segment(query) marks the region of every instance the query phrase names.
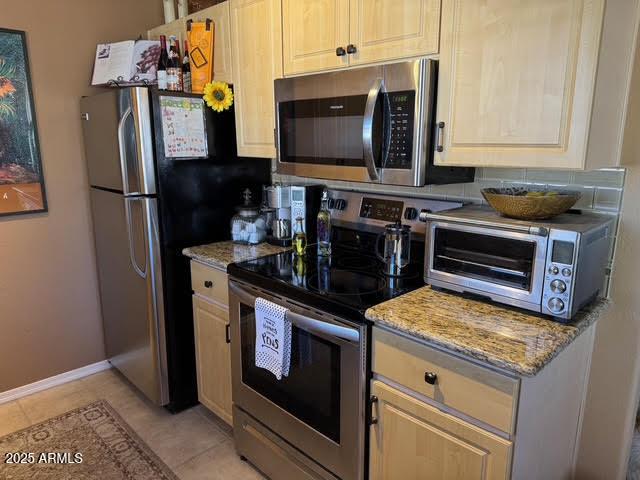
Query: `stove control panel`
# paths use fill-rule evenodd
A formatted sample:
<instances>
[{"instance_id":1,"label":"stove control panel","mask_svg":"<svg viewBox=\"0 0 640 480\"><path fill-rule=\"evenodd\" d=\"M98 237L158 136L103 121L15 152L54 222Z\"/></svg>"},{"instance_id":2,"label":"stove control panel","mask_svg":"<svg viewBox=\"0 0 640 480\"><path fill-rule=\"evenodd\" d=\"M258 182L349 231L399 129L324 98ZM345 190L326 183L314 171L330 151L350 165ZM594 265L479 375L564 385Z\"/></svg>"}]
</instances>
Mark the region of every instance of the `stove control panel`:
<instances>
[{"instance_id":1,"label":"stove control panel","mask_svg":"<svg viewBox=\"0 0 640 480\"><path fill-rule=\"evenodd\" d=\"M411 226L411 232L423 236L426 231L426 224L424 220L427 212L435 212L462 207L462 202L457 202L377 194L338 190L329 190L330 199L329 204L331 212L331 219L333 224L353 228L362 228L366 225L379 229L390 223L400 221L404 224Z\"/></svg>"},{"instance_id":2,"label":"stove control panel","mask_svg":"<svg viewBox=\"0 0 640 480\"><path fill-rule=\"evenodd\" d=\"M402 218L402 214L404 207L404 202L382 198L364 197L362 200L360 210L360 217L384 221L391 223L397 222Z\"/></svg>"}]
</instances>

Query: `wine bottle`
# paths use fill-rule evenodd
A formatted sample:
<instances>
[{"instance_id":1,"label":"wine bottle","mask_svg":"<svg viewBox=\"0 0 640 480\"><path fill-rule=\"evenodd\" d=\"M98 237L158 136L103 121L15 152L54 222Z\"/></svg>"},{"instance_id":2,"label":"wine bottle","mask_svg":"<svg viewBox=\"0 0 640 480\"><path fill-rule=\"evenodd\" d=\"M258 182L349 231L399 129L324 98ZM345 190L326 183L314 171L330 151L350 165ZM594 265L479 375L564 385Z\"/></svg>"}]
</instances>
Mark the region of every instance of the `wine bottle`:
<instances>
[{"instance_id":1,"label":"wine bottle","mask_svg":"<svg viewBox=\"0 0 640 480\"><path fill-rule=\"evenodd\" d=\"M161 49L157 67L157 77L158 89L163 90L167 90L167 67L169 59L167 49L167 40L165 34L160 36Z\"/></svg>"},{"instance_id":2,"label":"wine bottle","mask_svg":"<svg viewBox=\"0 0 640 480\"><path fill-rule=\"evenodd\" d=\"M183 91L191 94L192 90L191 73L190 60L188 43L186 39L184 42L184 54L182 66L183 80Z\"/></svg>"},{"instance_id":3,"label":"wine bottle","mask_svg":"<svg viewBox=\"0 0 640 480\"><path fill-rule=\"evenodd\" d=\"M182 91L182 70L179 51L179 46L175 36L171 36L170 39L169 62L167 68L167 90L178 92Z\"/></svg>"}]
</instances>

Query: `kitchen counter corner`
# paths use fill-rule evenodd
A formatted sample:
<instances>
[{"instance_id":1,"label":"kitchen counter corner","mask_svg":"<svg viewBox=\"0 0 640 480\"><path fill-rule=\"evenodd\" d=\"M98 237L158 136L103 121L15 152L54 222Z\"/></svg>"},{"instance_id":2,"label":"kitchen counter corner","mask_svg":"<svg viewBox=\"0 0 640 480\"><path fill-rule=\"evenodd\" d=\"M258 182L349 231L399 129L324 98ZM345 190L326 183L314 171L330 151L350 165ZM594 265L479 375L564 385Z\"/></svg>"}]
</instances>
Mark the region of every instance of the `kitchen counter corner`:
<instances>
[{"instance_id":1,"label":"kitchen counter corner","mask_svg":"<svg viewBox=\"0 0 640 480\"><path fill-rule=\"evenodd\" d=\"M182 254L192 259L218 269L226 270L230 264L262 257L282 252L290 249L264 243L256 245L246 245L236 244L231 241L224 241L204 245L191 247L183 249Z\"/></svg>"},{"instance_id":2,"label":"kitchen counter corner","mask_svg":"<svg viewBox=\"0 0 640 480\"><path fill-rule=\"evenodd\" d=\"M561 324L538 315L466 298L455 294L439 291L427 286L368 309L364 316L376 324L395 330L429 343L521 375L532 376L536 374L586 329L595 322L610 305L609 299L597 299L579 312L571 324Z\"/></svg>"}]
</instances>

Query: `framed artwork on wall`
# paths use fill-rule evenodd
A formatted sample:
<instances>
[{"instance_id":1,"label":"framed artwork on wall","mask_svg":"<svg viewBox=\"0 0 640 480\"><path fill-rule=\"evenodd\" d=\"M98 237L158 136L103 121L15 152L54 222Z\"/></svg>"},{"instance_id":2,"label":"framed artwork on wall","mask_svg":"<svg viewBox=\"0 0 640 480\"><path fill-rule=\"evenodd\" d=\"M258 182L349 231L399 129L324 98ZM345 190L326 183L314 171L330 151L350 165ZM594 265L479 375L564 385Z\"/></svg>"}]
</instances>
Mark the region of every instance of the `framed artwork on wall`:
<instances>
[{"instance_id":1,"label":"framed artwork on wall","mask_svg":"<svg viewBox=\"0 0 640 480\"><path fill-rule=\"evenodd\" d=\"M0 28L0 216L42 212L47 211L47 204L32 91L26 42L25 32Z\"/></svg>"}]
</instances>

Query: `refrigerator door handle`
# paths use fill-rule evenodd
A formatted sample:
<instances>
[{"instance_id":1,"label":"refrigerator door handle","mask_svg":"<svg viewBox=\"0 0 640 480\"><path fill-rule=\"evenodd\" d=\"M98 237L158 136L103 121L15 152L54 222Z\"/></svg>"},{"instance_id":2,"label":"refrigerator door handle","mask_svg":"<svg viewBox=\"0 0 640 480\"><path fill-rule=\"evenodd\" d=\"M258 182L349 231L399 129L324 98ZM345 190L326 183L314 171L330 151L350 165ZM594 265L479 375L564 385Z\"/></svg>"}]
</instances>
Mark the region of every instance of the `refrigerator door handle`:
<instances>
[{"instance_id":1,"label":"refrigerator door handle","mask_svg":"<svg viewBox=\"0 0 640 480\"><path fill-rule=\"evenodd\" d=\"M130 192L129 188L130 186L129 180L128 163L125 144L126 146L125 130L126 120L133 115L132 109L130 105L125 111L120 119L117 130L119 153L122 181L122 189L124 195L138 194L138 192Z\"/></svg>"},{"instance_id":2,"label":"refrigerator door handle","mask_svg":"<svg viewBox=\"0 0 640 480\"><path fill-rule=\"evenodd\" d=\"M126 227L128 239L129 249L129 254L130 262L134 270L141 278L146 279L147 277L147 272L146 265L144 270L138 265L135 256L135 244L132 233L131 216L131 207L130 202L136 201L140 201L145 200L142 198L124 198L125 207Z\"/></svg>"}]
</instances>

